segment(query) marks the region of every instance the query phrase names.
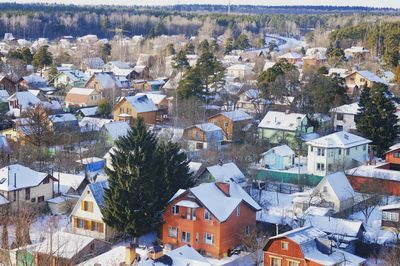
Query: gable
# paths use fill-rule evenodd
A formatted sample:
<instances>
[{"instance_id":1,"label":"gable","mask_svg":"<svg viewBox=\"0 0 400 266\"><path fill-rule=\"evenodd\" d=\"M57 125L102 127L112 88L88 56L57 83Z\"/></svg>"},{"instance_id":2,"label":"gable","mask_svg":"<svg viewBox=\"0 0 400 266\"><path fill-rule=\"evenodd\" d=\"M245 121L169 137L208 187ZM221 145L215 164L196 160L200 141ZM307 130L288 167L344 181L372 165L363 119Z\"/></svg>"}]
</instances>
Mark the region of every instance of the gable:
<instances>
[{"instance_id":1,"label":"gable","mask_svg":"<svg viewBox=\"0 0 400 266\"><path fill-rule=\"evenodd\" d=\"M80 197L78 201L74 207L71 213L71 216L85 218L98 221L102 221L103 220L103 216L101 212L101 208L98 205L89 188L87 185L84 191ZM81 210L81 205L83 201L88 201L93 202L93 212L90 212Z\"/></svg>"}]
</instances>

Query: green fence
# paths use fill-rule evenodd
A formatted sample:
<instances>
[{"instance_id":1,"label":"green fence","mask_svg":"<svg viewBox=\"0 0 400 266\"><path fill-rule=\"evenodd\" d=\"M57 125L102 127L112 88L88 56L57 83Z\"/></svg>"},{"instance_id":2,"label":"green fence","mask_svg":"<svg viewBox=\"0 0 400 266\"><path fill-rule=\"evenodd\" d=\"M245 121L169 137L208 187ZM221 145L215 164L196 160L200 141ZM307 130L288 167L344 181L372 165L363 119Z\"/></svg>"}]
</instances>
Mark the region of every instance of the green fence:
<instances>
[{"instance_id":1,"label":"green fence","mask_svg":"<svg viewBox=\"0 0 400 266\"><path fill-rule=\"evenodd\" d=\"M308 186L315 186L321 181L323 177L321 176L312 175L308 174L302 174L286 172L269 170L259 169L257 174L256 176L257 180L264 181L269 181L285 183L298 184Z\"/></svg>"}]
</instances>

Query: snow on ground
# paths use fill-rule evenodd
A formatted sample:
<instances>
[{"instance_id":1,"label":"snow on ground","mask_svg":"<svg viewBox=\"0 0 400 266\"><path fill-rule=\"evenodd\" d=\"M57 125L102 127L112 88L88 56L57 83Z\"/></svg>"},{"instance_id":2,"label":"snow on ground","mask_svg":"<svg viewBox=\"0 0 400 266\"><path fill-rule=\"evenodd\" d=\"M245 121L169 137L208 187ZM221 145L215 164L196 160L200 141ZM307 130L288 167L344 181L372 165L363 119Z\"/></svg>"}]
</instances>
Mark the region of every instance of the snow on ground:
<instances>
[{"instance_id":1,"label":"snow on ground","mask_svg":"<svg viewBox=\"0 0 400 266\"><path fill-rule=\"evenodd\" d=\"M392 196L384 199L384 203L376 207L372 212L366 224L365 219L364 215L361 211L353 214L349 216L350 219L359 220L363 221L366 231L365 235L365 239L373 243L383 244L392 242L396 237L394 233L390 231L381 229L381 223L382 213L379 207L392 203L397 202L400 200L398 197Z\"/></svg>"},{"instance_id":2,"label":"snow on ground","mask_svg":"<svg viewBox=\"0 0 400 266\"><path fill-rule=\"evenodd\" d=\"M50 233L50 225L53 224L53 232L60 231L67 231L67 227L69 227L69 221L68 216L64 215L51 216L49 215L44 215L36 218L32 224L30 230L30 234L31 240L33 244L42 242L45 237ZM9 244L11 245L15 240L15 225L8 225ZM0 227L0 236L2 232L2 227Z\"/></svg>"},{"instance_id":3,"label":"snow on ground","mask_svg":"<svg viewBox=\"0 0 400 266\"><path fill-rule=\"evenodd\" d=\"M290 223L294 216L293 211L292 205L292 201L294 196L293 194L286 194L269 191L261 191L261 197L258 196L257 191L253 190L251 193L256 201L260 202L264 209L257 213L257 220L272 223Z\"/></svg>"}]
</instances>

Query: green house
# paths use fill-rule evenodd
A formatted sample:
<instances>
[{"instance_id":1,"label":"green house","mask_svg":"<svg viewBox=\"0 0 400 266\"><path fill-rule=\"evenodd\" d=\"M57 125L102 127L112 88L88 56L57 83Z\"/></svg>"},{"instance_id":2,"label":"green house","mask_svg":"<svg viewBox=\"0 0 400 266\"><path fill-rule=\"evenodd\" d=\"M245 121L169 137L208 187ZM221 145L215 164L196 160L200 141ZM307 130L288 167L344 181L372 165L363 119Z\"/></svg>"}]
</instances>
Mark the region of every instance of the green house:
<instances>
[{"instance_id":1,"label":"green house","mask_svg":"<svg viewBox=\"0 0 400 266\"><path fill-rule=\"evenodd\" d=\"M63 71L61 72L53 78L52 82L56 88L59 87L84 87L86 82L88 78L82 71L78 70L66 70L68 71Z\"/></svg>"}]
</instances>

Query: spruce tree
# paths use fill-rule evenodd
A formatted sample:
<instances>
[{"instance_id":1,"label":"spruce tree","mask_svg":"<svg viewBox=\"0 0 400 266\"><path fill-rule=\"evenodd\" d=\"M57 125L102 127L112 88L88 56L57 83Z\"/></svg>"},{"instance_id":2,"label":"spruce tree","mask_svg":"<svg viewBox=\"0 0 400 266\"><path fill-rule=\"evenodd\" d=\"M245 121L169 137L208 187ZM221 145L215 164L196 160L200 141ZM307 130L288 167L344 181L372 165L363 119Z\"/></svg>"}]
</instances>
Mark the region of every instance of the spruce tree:
<instances>
[{"instance_id":1,"label":"spruce tree","mask_svg":"<svg viewBox=\"0 0 400 266\"><path fill-rule=\"evenodd\" d=\"M396 115L396 108L389 94L387 86L380 84L376 84L371 88L365 87L361 94L359 102L359 111L355 118L357 130L367 138L371 140L376 147L377 156L383 156L384 152L392 145L397 137L399 130L398 124L398 119Z\"/></svg>"},{"instance_id":2,"label":"spruce tree","mask_svg":"<svg viewBox=\"0 0 400 266\"><path fill-rule=\"evenodd\" d=\"M171 144L158 145L154 134L147 130L143 119L137 119L132 128L127 135L119 138L116 142L115 152L111 155L112 165L112 169L106 169L106 172L109 177L109 187L105 191L105 207L103 210L104 221L113 228L132 237L138 237L144 234L158 229L162 221L162 213L168 201L179 188L187 188L195 183L186 181L192 179L188 169L186 155L179 153L179 148Z\"/></svg>"}]
</instances>

